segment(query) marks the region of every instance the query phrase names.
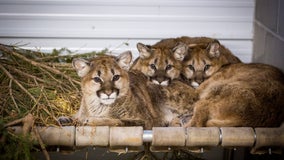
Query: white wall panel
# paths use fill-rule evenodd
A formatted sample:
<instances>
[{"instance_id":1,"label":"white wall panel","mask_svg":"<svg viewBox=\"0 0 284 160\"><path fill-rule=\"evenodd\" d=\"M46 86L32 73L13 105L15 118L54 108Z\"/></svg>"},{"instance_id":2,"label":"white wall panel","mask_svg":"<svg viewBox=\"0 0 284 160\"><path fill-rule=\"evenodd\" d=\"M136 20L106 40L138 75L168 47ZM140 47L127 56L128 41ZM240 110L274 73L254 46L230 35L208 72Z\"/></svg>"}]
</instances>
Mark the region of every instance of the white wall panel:
<instances>
[{"instance_id":1,"label":"white wall panel","mask_svg":"<svg viewBox=\"0 0 284 160\"><path fill-rule=\"evenodd\" d=\"M135 46L138 41L145 43L152 44L161 39L166 38L182 36L208 36L220 39L229 48L243 60L247 62L251 61L252 47L253 20L254 0L147 0L92 0L57 0L0 0L0 43L9 44L17 43L26 44L25 48L41 48L45 50L56 48L66 47L71 49L84 51L92 49L97 50L108 47L116 47L127 41L129 46L120 46L120 50L127 49L133 50L136 55L137 53Z\"/></svg>"}]
</instances>

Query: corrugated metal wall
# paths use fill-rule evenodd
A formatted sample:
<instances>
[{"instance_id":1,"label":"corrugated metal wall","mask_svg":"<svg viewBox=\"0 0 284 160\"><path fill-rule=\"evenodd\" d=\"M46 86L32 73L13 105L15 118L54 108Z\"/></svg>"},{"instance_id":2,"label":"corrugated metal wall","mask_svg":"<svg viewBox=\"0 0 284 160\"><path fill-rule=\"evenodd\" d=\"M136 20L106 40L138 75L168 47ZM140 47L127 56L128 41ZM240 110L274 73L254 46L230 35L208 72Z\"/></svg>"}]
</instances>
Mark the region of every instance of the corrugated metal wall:
<instances>
[{"instance_id":1,"label":"corrugated metal wall","mask_svg":"<svg viewBox=\"0 0 284 160\"><path fill-rule=\"evenodd\" d=\"M40 49L43 51L49 51L54 48L59 48L66 47L74 51L81 52L100 50L107 48L114 52L120 52L124 50L132 50L137 55L136 43L141 42L147 44L153 44L161 39L182 36L208 36L217 38L245 62L250 62L252 55L254 0L151 0L69 0L0 0L0 43L22 45L26 48L31 49ZM127 42L130 45L122 45Z\"/></svg>"}]
</instances>

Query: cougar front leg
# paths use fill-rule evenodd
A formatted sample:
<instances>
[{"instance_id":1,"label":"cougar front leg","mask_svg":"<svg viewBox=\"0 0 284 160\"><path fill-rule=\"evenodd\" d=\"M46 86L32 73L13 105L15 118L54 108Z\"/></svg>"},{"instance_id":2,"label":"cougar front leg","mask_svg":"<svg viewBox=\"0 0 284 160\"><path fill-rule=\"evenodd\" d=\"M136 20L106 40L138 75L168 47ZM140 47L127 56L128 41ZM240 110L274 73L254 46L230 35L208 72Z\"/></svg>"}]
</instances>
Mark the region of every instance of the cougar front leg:
<instances>
[{"instance_id":1,"label":"cougar front leg","mask_svg":"<svg viewBox=\"0 0 284 160\"><path fill-rule=\"evenodd\" d=\"M188 121L189 122L185 124L184 127L206 127L206 123L208 120L209 112L209 108L208 108L210 104L206 102L206 99L205 102L201 102L204 100L200 100L202 101L198 102L195 104L192 118Z\"/></svg>"},{"instance_id":2,"label":"cougar front leg","mask_svg":"<svg viewBox=\"0 0 284 160\"><path fill-rule=\"evenodd\" d=\"M121 120L117 119L108 118L92 117L87 117L83 123L83 125L98 126L123 126L124 124Z\"/></svg>"}]
</instances>

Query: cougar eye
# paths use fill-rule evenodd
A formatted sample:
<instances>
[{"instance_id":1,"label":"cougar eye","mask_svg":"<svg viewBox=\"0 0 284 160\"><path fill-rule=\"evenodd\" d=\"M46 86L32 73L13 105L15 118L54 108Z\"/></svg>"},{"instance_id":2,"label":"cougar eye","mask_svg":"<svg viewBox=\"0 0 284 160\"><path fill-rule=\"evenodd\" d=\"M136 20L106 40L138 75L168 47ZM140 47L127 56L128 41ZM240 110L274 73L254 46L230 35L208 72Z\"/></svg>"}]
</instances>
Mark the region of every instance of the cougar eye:
<instances>
[{"instance_id":1,"label":"cougar eye","mask_svg":"<svg viewBox=\"0 0 284 160\"><path fill-rule=\"evenodd\" d=\"M204 71L208 70L211 66L212 65L205 65L204 70Z\"/></svg>"},{"instance_id":2,"label":"cougar eye","mask_svg":"<svg viewBox=\"0 0 284 160\"><path fill-rule=\"evenodd\" d=\"M155 64L150 64L150 67L154 70L156 70L156 68Z\"/></svg>"},{"instance_id":3,"label":"cougar eye","mask_svg":"<svg viewBox=\"0 0 284 160\"><path fill-rule=\"evenodd\" d=\"M195 70L193 66L194 65L188 65L188 68L193 71Z\"/></svg>"},{"instance_id":4,"label":"cougar eye","mask_svg":"<svg viewBox=\"0 0 284 160\"><path fill-rule=\"evenodd\" d=\"M170 70L173 66L171 65L167 65L166 68L166 70Z\"/></svg>"},{"instance_id":5,"label":"cougar eye","mask_svg":"<svg viewBox=\"0 0 284 160\"><path fill-rule=\"evenodd\" d=\"M119 80L120 76L121 75L114 75L112 80L115 81Z\"/></svg>"},{"instance_id":6,"label":"cougar eye","mask_svg":"<svg viewBox=\"0 0 284 160\"><path fill-rule=\"evenodd\" d=\"M98 77L94 77L93 80L97 83L101 83L103 81Z\"/></svg>"}]
</instances>

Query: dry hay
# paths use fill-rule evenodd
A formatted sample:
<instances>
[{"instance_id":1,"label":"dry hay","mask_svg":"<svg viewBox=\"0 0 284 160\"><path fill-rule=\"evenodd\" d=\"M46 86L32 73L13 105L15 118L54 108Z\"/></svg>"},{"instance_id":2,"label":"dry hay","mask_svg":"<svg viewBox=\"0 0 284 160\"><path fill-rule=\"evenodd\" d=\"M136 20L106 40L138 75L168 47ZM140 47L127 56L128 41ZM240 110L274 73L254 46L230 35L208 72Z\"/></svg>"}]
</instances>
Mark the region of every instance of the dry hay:
<instances>
[{"instance_id":1,"label":"dry hay","mask_svg":"<svg viewBox=\"0 0 284 160\"><path fill-rule=\"evenodd\" d=\"M105 53L105 50L99 53L93 52L79 55L73 54L67 49L58 50L54 50L53 53L45 53L22 49L15 46L0 45L0 98L1 96L0 106L1 120L5 123L21 118L30 113L35 117L35 123L38 125L58 125L57 118L60 116L69 116L75 112L78 109L81 97L80 90L80 80L71 64L72 58L80 56L81 57L91 57L96 55ZM64 51L65 55L61 55Z\"/></svg>"},{"instance_id":2,"label":"dry hay","mask_svg":"<svg viewBox=\"0 0 284 160\"><path fill-rule=\"evenodd\" d=\"M72 59L76 57L82 57L89 58L99 54L103 54L108 51L107 49L98 53L94 52L82 54L73 54L66 49L58 50L54 50L53 53L43 53L29 50L25 50L15 46L9 46L0 44L0 103L0 111L1 115L0 122L0 159L33 159L32 153L41 150L44 154L46 160L51 159L45 145L42 141L36 128L34 125L55 126L60 125L56 119L60 116L70 116L79 108L81 96L80 89L80 79L77 75L71 64ZM23 124L23 135L16 135L7 127L19 124ZM193 159L190 154L178 154L174 152L171 159ZM32 131L35 135L41 149L33 145L33 139L29 136ZM139 159L153 159L149 157Z\"/></svg>"}]
</instances>

